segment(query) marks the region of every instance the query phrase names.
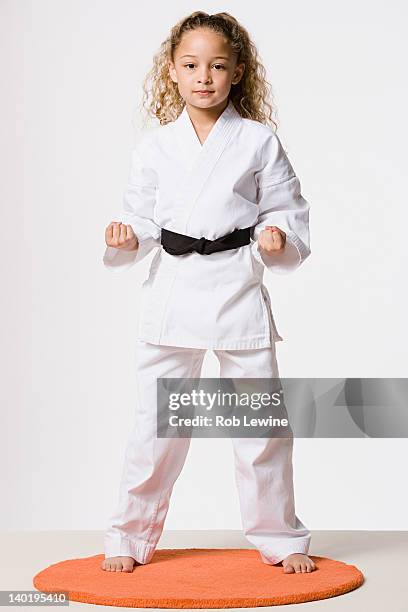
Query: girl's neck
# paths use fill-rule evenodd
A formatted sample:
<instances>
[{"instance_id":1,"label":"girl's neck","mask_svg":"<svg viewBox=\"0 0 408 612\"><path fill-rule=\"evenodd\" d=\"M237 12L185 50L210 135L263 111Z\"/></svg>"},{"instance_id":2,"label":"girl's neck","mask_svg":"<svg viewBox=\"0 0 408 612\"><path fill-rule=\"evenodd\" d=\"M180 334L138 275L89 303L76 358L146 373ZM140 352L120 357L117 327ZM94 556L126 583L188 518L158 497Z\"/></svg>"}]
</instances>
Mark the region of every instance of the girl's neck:
<instances>
[{"instance_id":1,"label":"girl's neck","mask_svg":"<svg viewBox=\"0 0 408 612\"><path fill-rule=\"evenodd\" d=\"M196 107L186 102L186 108L190 118L195 128L204 132L212 127L229 104L229 97L218 105L208 108L202 108Z\"/></svg>"}]
</instances>

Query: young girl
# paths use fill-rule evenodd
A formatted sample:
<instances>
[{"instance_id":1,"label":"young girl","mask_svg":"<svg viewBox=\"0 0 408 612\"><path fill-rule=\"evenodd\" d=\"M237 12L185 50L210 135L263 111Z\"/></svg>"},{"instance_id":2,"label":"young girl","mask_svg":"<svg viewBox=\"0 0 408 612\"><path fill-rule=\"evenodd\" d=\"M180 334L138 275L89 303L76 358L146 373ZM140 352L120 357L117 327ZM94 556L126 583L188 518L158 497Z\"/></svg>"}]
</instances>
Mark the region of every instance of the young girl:
<instances>
[{"instance_id":1,"label":"young girl","mask_svg":"<svg viewBox=\"0 0 408 612\"><path fill-rule=\"evenodd\" d=\"M190 438L158 438L156 427L157 377L199 378L206 349L212 349L220 363L220 377L279 377L274 343L282 340L275 326L268 292L262 281L265 267L278 274L294 271L310 254L308 221L309 205L300 193L300 184L275 132L266 124L271 120L264 70L246 30L226 12L212 15L196 11L176 25L156 56L152 72L150 111L161 123L145 133L133 151L122 220L110 223L105 232L106 248L103 263L112 270L128 269L158 246L143 286L136 355L138 401L135 426L129 437L121 483L119 504L105 532L105 557L101 568L110 571L133 571L135 565L150 563L162 531L173 487L184 464L189 446ZM292 465L293 438L232 438L236 478L245 537L259 550L263 563L274 565L281 562L286 573L314 571L315 565L307 555L312 535L295 514Z\"/></svg>"}]
</instances>

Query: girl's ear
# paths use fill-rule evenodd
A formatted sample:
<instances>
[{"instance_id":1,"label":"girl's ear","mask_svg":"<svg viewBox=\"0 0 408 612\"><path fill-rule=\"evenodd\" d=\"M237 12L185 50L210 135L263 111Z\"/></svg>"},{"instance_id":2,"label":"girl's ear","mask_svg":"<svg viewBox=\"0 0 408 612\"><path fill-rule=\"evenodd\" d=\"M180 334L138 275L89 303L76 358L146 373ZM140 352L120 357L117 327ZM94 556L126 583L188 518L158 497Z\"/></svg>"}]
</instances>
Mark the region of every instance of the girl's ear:
<instances>
[{"instance_id":1,"label":"girl's ear","mask_svg":"<svg viewBox=\"0 0 408 612\"><path fill-rule=\"evenodd\" d=\"M172 63L170 60L168 63L168 66L170 77L171 78L173 82L177 83L177 76L173 61Z\"/></svg>"},{"instance_id":2,"label":"girl's ear","mask_svg":"<svg viewBox=\"0 0 408 612\"><path fill-rule=\"evenodd\" d=\"M237 65L234 72L234 75L232 80L232 84L238 84L241 79L244 73L245 67L245 63L241 63Z\"/></svg>"}]
</instances>

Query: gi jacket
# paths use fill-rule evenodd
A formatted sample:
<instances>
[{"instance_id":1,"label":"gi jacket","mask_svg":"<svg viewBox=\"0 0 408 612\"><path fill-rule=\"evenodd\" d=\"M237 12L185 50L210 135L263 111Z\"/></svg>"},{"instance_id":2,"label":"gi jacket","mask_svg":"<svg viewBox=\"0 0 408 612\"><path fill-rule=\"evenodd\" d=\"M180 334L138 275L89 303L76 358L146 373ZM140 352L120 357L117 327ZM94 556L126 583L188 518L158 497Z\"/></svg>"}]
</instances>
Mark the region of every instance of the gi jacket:
<instances>
[{"instance_id":1,"label":"gi jacket","mask_svg":"<svg viewBox=\"0 0 408 612\"><path fill-rule=\"evenodd\" d=\"M269 293L262 281L265 267L280 275L294 270L309 256L309 203L301 196L300 184L277 136L270 127L253 120L242 118L231 101L213 126L204 143L200 143L186 108L175 121L146 131L132 152L129 178L123 201L125 211L119 218L123 223L131 225L139 241L138 251L128 252L107 246L103 259L105 266L112 270L124 270L141 260L155 248L147 280L143 283L138 333L138 338L147 342L162 345L212 349L250 349L268 347L274 342L283 340L277 330L272 313ZM238 248L204 255L194 252L182 255L169 255L160 244L161 228L198 238L214 239L247 226L255 226L252 243ZM258 250L257 238L266 225L276 225L286 233L287 239L284 252L267 255Z\"/></svg>"}]
</instances>

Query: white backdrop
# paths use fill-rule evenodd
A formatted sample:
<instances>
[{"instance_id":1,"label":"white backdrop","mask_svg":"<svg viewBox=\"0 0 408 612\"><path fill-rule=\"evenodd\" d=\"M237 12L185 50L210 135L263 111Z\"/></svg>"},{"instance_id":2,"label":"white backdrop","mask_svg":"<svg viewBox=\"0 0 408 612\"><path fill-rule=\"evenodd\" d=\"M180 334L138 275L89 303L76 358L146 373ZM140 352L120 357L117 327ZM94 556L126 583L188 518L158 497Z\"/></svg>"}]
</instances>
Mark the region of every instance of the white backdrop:
<instances>
[{"instance_id":1,"label":"white backdrop","mask_svg":"<svg viewBox=\"0 0 408 612\"><path fill-rule=\"evenodd\" d=\"M152 256L120 275L103 269L104 228L121 210L131 151L137 132L142 81L160 44L176 21L195 10L232 12L250 32L268 72L278 107L279 135L301 180L303 196L311 203L311 256L296 273L284 277L265 272L278 329L285 341L276 344L281 376L308 377L407 377L407 298L406 197L407 87L405 78L405 7L402 2L262 2L146 3L129 0L1 0L1 67L3 92L0 98L2 242L2 438L0 461L3 478L0 512L3 529L102 529L116 505L126 439L132 425L135 396L133 369L139 293ZM399 479L408 454L406 439L296 439L294 454L296 513L310 529L408 529L406 488ZM230 440L193 440L186 465L175 486L165 528L173 529L241 528ZM207 352L202 376L218 376L216 356Z\"/></svg>"}]
</instances>

